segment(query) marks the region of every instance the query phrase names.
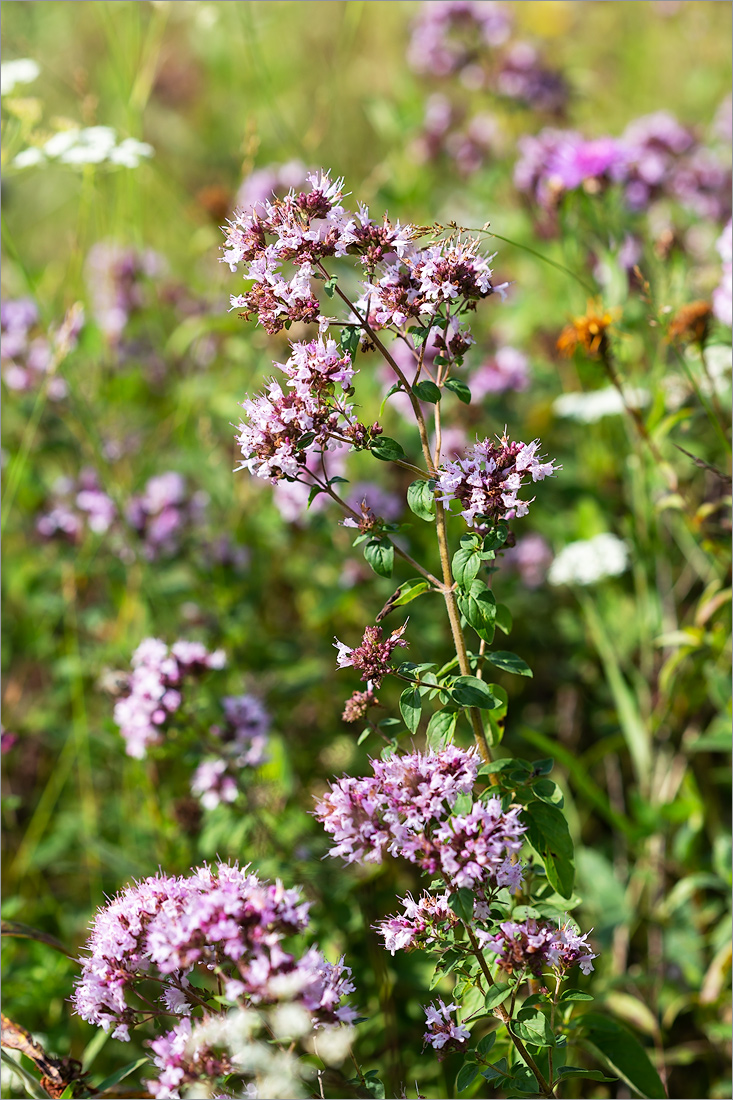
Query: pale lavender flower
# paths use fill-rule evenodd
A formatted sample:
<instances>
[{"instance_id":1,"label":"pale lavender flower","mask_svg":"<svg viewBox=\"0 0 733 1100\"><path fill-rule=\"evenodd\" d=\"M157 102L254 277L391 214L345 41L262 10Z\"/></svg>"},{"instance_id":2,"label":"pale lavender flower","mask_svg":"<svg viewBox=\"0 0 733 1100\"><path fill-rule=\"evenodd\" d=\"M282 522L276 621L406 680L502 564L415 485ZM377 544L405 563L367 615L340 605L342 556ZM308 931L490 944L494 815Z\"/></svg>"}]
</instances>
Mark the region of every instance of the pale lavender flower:
<instances>
[{"instance_id":1,"label":"pale lavender flower","mask_svg":"<svg viewBox=\"0 0 733 1100\"><path fill-rule=\"evenodd\" d=\"M529 589L535 589L544 583L550 565L554 556L551 548L543 536L537 533L532 533L518 540L515 546L504 551L504 561L505 567L514 568L518 571L522 583Z\"/></svg>"},{"instance_id":2,"label":"pale lavender flower","mask_svg":"<svg viewBox=\"0 0 733 1100\"><path fill-rule=\"evenodd\" d=\"M559 71L547 68L542 62L535 47L529 43L520 41L511 44L502 57L495 81L496 90L499 94L520 102L529 108L555 115L561 115L566 107L570 93L568 83Z\"/></svg>"},{"instance_id":3,"label":"pale lavender flower","mask_svg":"<svg viewBox=\"0 0 733 1100\"><path fill-rule=\"evenodd\" d=\"M424 1036L424 1046L428 1045L438 1052L439 1061L450 1051L465 1051L471 1033L462 1025L456 1023L450 1015L458 1008L456 1004L446 1005L441 998L424 1008L427 1028Z\"/></svg>"},{"instance_id":4,"label":"pale lavender flower","mask_svg":"<svg viewBox=\"0 0 733 1100\"><path fill-rule=\"evenodd\" d=\"M388 522L396 521L403 513L403 501L397 494L387 491L375 483L369 482L359 482L349 486L348 493L345 498L349 507L358 512L364 504L376 516Z\"/></svg>"},{"instance_id":5,"label":"pale lavender flower","mask_svg":"<svg viewBox=\"0 0 733 1100\"><path fill-rule=\"evenodd\" d=\"M188 528L200 520L208 502L207 493L197 492L189 496L183 476L175 471L168 471L148 479L142 494L131 497L126 507L126 517L129 523L143 539L145 556L152 561L161 556L169 556L177 552L182 537Z\"/></svg>"},{"instance_id":6,"label":"pale lavender flower","mask_svg":"<svg viewBox=\"0 0 733 1100\"><path fill-rule=\"evenodd\" d=\"M62 477L54 484L50 510L42 514L36 522L36 531L45 538L61 535L74 542L80 541L86 529L96 534L105 534L117 518L117 509L111 498L101 489L96 472L89 468L83 469L77 479Z\"/></svg>"},{"instance_id":7,"label":"pale lavender flower","mask_svg":"<svg viewBox=\"0 0 733 1100\"><path fill-rule=\"evenodd\" d=\"M414 26L407 54L408 63L417 72L435 76L446 76L460 71L471 64L477 50L500 47L509 37L511 26L511 15L508 7L490 0L434 0L423 4Z\"/></svg>"},{"instance_id":8,"label":"pale lavender flower","mask_svg":"<svg viewBox=\"0 0 733 1100\"><path fill-rule=\"evenodd\" d=\"M521 923L507 921L499 924L499 931L491 935L481 931L479 938L482 946L496 954L499 967L509 974L527 971L538 980L545 969L552 968L563 973L577 963L585 975L593 970L592 960L596 957L587 942L587 933L581 936L575 927L569 922L558 927L531 919Z\"/></svg>"},{"instance_id":9,"label":"pale lavender flower","mask_svg":"<svg viewBox=\"0 0 733 1100\"><path fill-rule=\"evenodd\" d=\"M0 306L0 360L3 378L9 389L20 392L29 392L35 390L47 379L46 393L52 401L62 400L67 394L68 388L65 380L53 372L58 358L63 357L76 346L78 335L83 323L83 312L80 308L70 311L60 329L43 333L39 326L39 315L35 303L29 298L4 300Z\"/></svg>"},{"instance_id":10,"label":"pale lavender flower","mask_svg":"<svg viewBox=\"0 0 733 1100\"><path fill-rule=\"evenodd\" d=\"M504 436L495 443L488 439L478 443L468 451L464 459L445 463L439 468L436 486L440 499L447 504L456 499L463 505L461 513L469 527L527 515L531 501L521 500L517 494L529 479L536 482L554 474L558 468L553 461L543 463L537 456L539 439L529 444L511 442Z\"/></svg>"},{"instance_id":11,"label":"pale lavender flower","mask_svg":"<svg viewBox=\"0 0 733 1100\"><path fill-rule=\"evenodd\" d=\"M361 679L370 682L375 690L380 687L383 677L393 671L390 662L394 648L405 647L409 644L402 638L408 623L404 623L402 627L395 629L387 638L383 638L383 629L378 626L366 626L361 645L351 649L335 638L335 647L338 651L338 668L353 667L361 672Z\"/></svg>"},{"instance_id":12,"label":"pale lavender flower","mask_svg":"<svg viewBox=\"0 0 733 1100\"><path fill-rule=\"evenodd\" d=\"M205 760L200 763L191 780L191 791L199 800L204 809L213 810L221 803L231 803L236 800L238 793L237 781L229 774L227 761L221 758Z\"/></svg>"},{"instance_id":13,"label":"pale lavender flower","mask_svg":"<svg viewBox=\"0 0 733 1100\"><path fill-rule=\"evenodd\" d=\"M222 699L224 714L224 724L212 726L210 731L223 745L238 767L257 767L268 759L267 747L269 739L270 717L261 701L255 696L245 694L238 696L227 696Z\"/></svg>"},{"instance_id":14,"label":"pale lavender flower","mask_svg":"<svg viewBox=\"0 0 733 1100\"><path fill-rule=\"evenodd\" d=\"M149 300L147 285L150 280L157 278L163 273L165 265L161 257L151 250L141 251L112 242L102 240L91 248L86 260L85 275L92 303L92 313L98 325L110 343L115 344L119 342L131 316L140 311Z\"/></svg>"},{"instance_id":15,"label":"pale lavender flower","mask_svg":"<svg viewBox=\"0 0 733 1100\"><path fill-rule=\"evenodd\" d=\"M482 400L490 394L498 394L510 390L523 393L529 386L530 379L528 358L520 351L510 346L503 346L498 349L495 354L479 366L473 369L467 379L473 399Z\"/></svg>"},{"instance_id":16,"label":"pale lavender flower","mask_svg":"<svg viewBox=\"0 0 733 1100\"><path fill-rule=\"evenodd\" d=\"M374 927L383 936L385 949L393 956L397 950L407 950L413 947L430 947L440 943L448 930L459 921L449 905L449 894L434 895L424 893L417 903L410 894L400 900L404 908L404 914L386 918Z\"/></svg>"},{"instance_id":17,"label":"pale lavender flower","mask_svg":"<svg viewBox=\"0 0 733 1100\"><path fill-rule=\"evenodd\" d=\"M236 208L246 214L256 213L261 216L266 215L266 204L275 196L282 198L291 190L303 186L307 181L308 168L298 160L293 160L281 165L269 165L261 169L256 169L243 179L236 197Z\"/></svg>"}]
</instances>

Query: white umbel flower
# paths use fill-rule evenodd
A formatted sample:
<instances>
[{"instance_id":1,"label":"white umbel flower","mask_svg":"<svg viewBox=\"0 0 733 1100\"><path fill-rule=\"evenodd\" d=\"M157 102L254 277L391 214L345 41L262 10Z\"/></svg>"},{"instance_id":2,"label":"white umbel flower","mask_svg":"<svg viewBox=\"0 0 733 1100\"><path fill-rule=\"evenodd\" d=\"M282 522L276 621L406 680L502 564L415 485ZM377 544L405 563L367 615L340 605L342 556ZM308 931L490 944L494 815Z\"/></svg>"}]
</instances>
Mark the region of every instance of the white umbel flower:
<instances>
[{"instance_id":1,"label":"white umbel flower","mask_svg":"<svg viewBox=\"0 0 733 1100\"><path fill-rule=\"evenodd\" d=\"M589 585L609 576L616 576L624 573L629 565L629 551L626 543L610 533L602 533L591 539L573 542L565 546L554 559L548 573L548 581L551 585L558 586L566 584Z\"/></svg>"}]
</instances>

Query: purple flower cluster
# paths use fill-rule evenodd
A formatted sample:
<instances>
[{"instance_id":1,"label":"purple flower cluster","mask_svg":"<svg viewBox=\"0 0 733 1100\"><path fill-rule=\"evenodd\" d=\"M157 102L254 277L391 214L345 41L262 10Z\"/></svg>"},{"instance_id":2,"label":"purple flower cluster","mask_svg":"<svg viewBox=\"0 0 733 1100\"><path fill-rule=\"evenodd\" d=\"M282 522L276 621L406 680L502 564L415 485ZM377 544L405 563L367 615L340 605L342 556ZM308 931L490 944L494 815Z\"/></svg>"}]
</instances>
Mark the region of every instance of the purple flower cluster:
<instances>
[{"instance_id":1,"label":"purple flower cluster","mask_svg":"<svg viewBox=\"0 0 733 1100\"><path fill-rule=\"evenodd\" d=\"M236 197L236 209L248 215L255 213L265 216L267 203L275 196L282 198L291 190L298 189L307 183L308 169L299 160L293 160L280 165L273 164L253 171L243 179Z\"/></svg>"},{"instance_id":2,"label":"purple flower cluster","mask_svg":"<svg viewBox=\"0 0 733 1100\"><path fill-rule=\"evenodd\" d=\"M436 487L440 499L446 504L458 499L462 506L462 514L468 526L479 526L526 515L531 502L521 500L517 495L529 478L536 482L550 476L559 468L554 465L554 460L544 463L536 456L540 443L536 440L529 444L510 442L505 436L495 442L488 439L478 443L466 453L465 458L444 463L437 472Z\"/></svg>"},{"instance_id":3,"label":"purple flower cluster","mask_svg":"<svg viewBox=\"0 0 733 1100\"><path fill-rule=\"evenodd\" d=\"M350 358L339 354L335 340L319 338L316 342L292 344L292 355L285 364L277 364L289 380L285 392L276 380L270 384L266 393L243 401L247 422L240 423L238 441L244 459L239 467L275 483L282 478L295 479L306 471L309 455L316 456L325 450L333 450L356 438L355 430L360 428L351 407L336 396L336 387L349 392L354 372Z\"/></svg>"},{"instance_id":4,"label":"purple flower cluster","mask_svg":"<svg viewBox=\"0 0 733 1100\"><path fill-rule=\"evenodd\" d=\"M35 303L29 298L4 300L0 306L0 360L3 378L9 389L21 392L35 391L47 377L47 396L54 401L64 399L68 391L66 381L55 373L56 366L76 345L83 322L83 312L79 306L70 311L59 329L43 333L39 325L39 314Z\"/></svg>"},{"instance_id":5,"label":"purple flower cluster","mask_svg":"<svg viewBox=\"0 0 733 1100\"><path fill-rule=\"evenodd\" d=\"M128 755L141 759L145 757L149 745L160 743L165 726L181 705L183 685L186 679L207 669L222 669L227 661L221 649L210 653L200 642L177 641L169 650L165 643L155 638L143 640L134 653L131 662L133 670L128 679L128 694L117 702L114 709L114 719L125 742Z\"/></svg>"},{"instance_id":6,"label":"purple flower cluster","mask_svg":"<svg viewBox=\"0 0 733 1100\"><path fill-rule=\"evenodd\" d=\"M119 343L130 316L144 307L147 301L146 282L161 275L164 269L164 262L160 256L151 250L140 251L107 241L100 241L91 248L86 261L85 274L92 305L92 314L100 329L111 344Z\"/></svg>"},{"instance_id":7,"label":"purple flower cluster","mask_svg":"<svg viewBox=\"0 0 733 1100\"><path fill-rule=\"evenodd\" d=\"M545 969L550 967L563 973L577 963L585 975L593 971L592 959L597 958L586 941L588 934L580 935L577 929L569 922L558 927L531 919L521 923L507 921L500 924L498 933L491 935L478 931L482 946L496 954L499 967L509 974L527 972L539 979Z\"/></svg>"},{"instance_id":8,"label":"purple flower cluster","mask_svg":"<svg viewBox=\"0 0 733 1100\"><path fill-rule=\"evenodd\" d=\"M449 907L447 894L433 896L425 892L417 903L409 893L404 899L399 899L404 907L404 914L386 918L375 926L383 937L385 949L393 956L397 950L407 950L413 947L429 947L439 943L444 938L446 930L458 923L458 917Z\"/></svg>"},{"instance_id":9,"label":"purple flower cluster","mask_svg":"<svg viewBox=\"0 0 733 1100\"><path fill-rule=\"evenodd\" d=\"M502 147L502 137L496 117L488 112L478 112L468 117L440 93L433 93L426 102L422 128L414 143L414 152L420 161L430 161L444 155L454 161L461 175L468 176L477 171L493 155Z\"/></svg>"},{"instance_id":10,"label":"purple flower cluster","mask_svg":"<svg viewBox=\"0 0 733 1100\"><path fill-rule=\"evenodd\" d=\"M424 1035L424 1046L428 1045L438 1052L438 1061L442 1060L448 1052L466 1050L470 1034L467 1028L453 1021L451 1013L457 1009L457 1004L446 1005L440 998L425 1008L427 1030Z\"/></svg>"},{"instance_id":11,"label":"purple flower cluster","mask_svg":"<svg viewBox=\"0 0 733 1100\"><path fill-rule=\"evenodd\" d=\"M109 530L117 515L117 509L111 498L101 489L96 471L84 468L76 480L68 477L59 478L54 485L51 507L38 518L35 529L44 538L62 536L73 542L80 541L86 529L96 534L104 534Z\"/></svg>"},{"instance_id":12,"label":"purple flower cluster","mask_svg":"<svg viewBox=\"0 0 733 1100\"><path fill-rule=\"evenodd\" d=\"M511 34L511 19L507 7L489 0L435 0L423 4L414 27L407 55L408 63L416 72L438 76L447 76L474 68L476 55L481 48L495 48L504 44Z\"/></svg>"},{"instance_id":13,"label":"purple flower cluster","mask_svg":"<svg viewBox=\"0 0 733 1100\"><path fill-rule=\"evenodd\" d=\"M728 326L733 325L733 223L729 221L717 242L716 246L722 261L722 276L720 284L713 292L713 310L717 319Z\"/></svg>"},{"instance_id":14,"label":"purple flower cluster","mask_svg":"<svg viewBox=\"0 0 733 1100\"><path fill-rule=\"evenodd\" d=\"M328 963L314 947L299 959L283 949L283 939L302 931L308 926L308 903L302 901L299 890L263 882L246 868L220 863L213 869L204 865L187 876L171 877L161 874L130 886L100 910L94 920L73 1001L76 1011L84 1019L113 1032L114 1036L127 1041L130 1029L147 1014L149 1002L142 989L153 996L148 983L157 982L161 1002L167 1011L189 1016L194 1005L215 996L216 988L196 984L195 995L188 976L196 967L201 978L213 970L223 981L227 1000L269 1005L284 1000L301 1004L311 1015L314 1026L330 1026L353 1022L355 1011L341 1000L353 990L348 966Z\"/></svg>"},{"instance_id":15,"label":"purple flower cluster","mask_svg":"<svg viewBox=\"0 0 733 1100\"><path fill-rule=\"evenodd\" d=\"M504 566L510 569L514 568L518 571L521 581L527 588L534 589L544 583L549 567L553 560L553 551L543 536L537 533L531 533L520 540L510 549L504 551Z\"/></svg>"},{"instance_id":16,"label":"purple flower cluster","mask_svg":"<svg viewBox=\"0 0 733 1100\"><path fill-rule=\"evenodd\" d=\"M478 254L478 241L443 241L422 249L407 247L401 257L384 265L375 281L364 285L364 293L357 307L369 317L370 324L376 329L392 326L401 327L411 320L431 320L442 306L464 308L494 293L503 294L508 284L494 285L491 280L492 271L489 265L493 257Z\"/></svg>"},{"instance_id":17,"label":"purple flower cluster","mask_svg":"<svg viewBox=\"0 0 733 1100\"><path fill-rule=\"evenodd\" d=\"M417 753L370 761L375 775L358 779L344 776L316 806L316 815L336 842L330 853L352 863L358 861L380 863L386 853L406 858L427 873L441 875L452 891L462 886L484 890L516 883L521 877L521 867L511 864L510 854L518 852L525 827L519 822L519 808L503 812L498 797L475 803L468 814L450 814L458 795L472 790L480 762L476 754L451 746L437 752Z\"/></svg>"},{"instance_id":18,"label":"purple flower cluster","mask_svg":"<svg viewBox=\"0 0 733 1100\"><path fill-rule=\"evenodd\" d=\"M530 385L529 361L523 353L510 345L498 348L494 355L472 370L467 380L474 399L481 400L491 394L499 394L507 391L524 392Z\"/></svg>"},{"instance_id":19,"label":"purple flower cluster","mask_svg":"<svg viewBox=\"0 0 733 1100\"><path fill-rule=\"evenodd\" d=\"M169 556L176 552L180 543L180 539L187 527L199 523L208 501L208 495L202 491L196 492L189 497L185 480L180 473L169 471L149 478L142 493L131 498L127 504L126 519L144 541L144 552L147 559L154 560L162 555Z\"/></svg>"},{"instance_id":20,"label":"purple flower cluster","mask_svg":"<svg viewBox=\"0 0 733 1100\"><path fill-rule=\"evenodd\" d=\"M214 758L203 759L192 777L191 792L198 797L204 809L211 810L221 803L233 803L239 794L237 775L243 768L259 766L268 759L267 747L270 718L260 700L250 695L223 697L224 722L210 727L210 733L216 744L218 755Z\"/></svg>"},{"instance_id":21,"label":"purple flower cluster","mask_svg":"<svg viewBox=\"0 0 733 1100\"><path fill-rule=\"evenodd\" d=\"M731 172L729 159L700 144L692 133L667 112L661 111L633 121L620 138L604 137L589 140L576 131L545 129L535 136L525 136L519 140L520 158L515 165L514 180L519 190L529 193L538 204L548 210L553 211L564 194L580 187L592 195L615 183L623 184L627 203L634 210L645 209L652 200L663 196L675 199L702 216L722 221L730 215L730 188Z\"/></svg>"},{"instance_id":22,"label":"purple flower cluster","mask_svg":"<svg viewBox=\"0 0 733 1100\"><path fill-rule=\"evenodd\" d=\"M379 688L383 678L393 670L390 664L393 651L398 647L407 647L408 643L402 637L406 628L406 622L402 627L395 629L385 640L382 628L378 626L366 626L361 645L353 649L336 639L334 645L338 652L337 664L339 668L353 667L361 671L361 679L368 682L375 690Z\"/></svg>"}]
</instances>

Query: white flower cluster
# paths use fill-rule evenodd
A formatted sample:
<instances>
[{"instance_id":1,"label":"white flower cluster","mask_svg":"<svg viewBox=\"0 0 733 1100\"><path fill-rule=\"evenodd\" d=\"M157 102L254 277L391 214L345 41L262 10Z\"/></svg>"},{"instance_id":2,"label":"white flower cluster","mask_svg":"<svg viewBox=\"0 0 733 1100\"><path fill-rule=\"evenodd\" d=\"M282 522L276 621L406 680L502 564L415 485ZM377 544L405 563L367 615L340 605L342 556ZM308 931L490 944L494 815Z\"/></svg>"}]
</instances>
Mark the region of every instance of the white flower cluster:
<instances>
[{"instance_id":1,"label":"white flower cluster","mask_svg":"<svg viewBox=\"0 0 733 1100\"><path fill-rule=\"evenodd\" d=\"M602 533L591 539L571 542L562 549L551 564L548 574L548 580L551 585L558 586L566 584L589 585L609 576L616 576L624 573L629 565L629 551L626 543L610 533Z\"/></svg>"},{"instance_id":2,"label":"white flower cluster","mask_svg":"<svg viewBox=\"0 0 733 1100\"><path fill-rule=\"evenodd\" d=\"M595 423L604 417L612 415L621 415L624 411L624 400L616 387L607 387L599 390L584 392L571 392L563 394L554 401L552 408L555 416L588 424ZM642 389L635 388L626 390L625 395L627 406L631 408L641 408L649 403L649 393Z\"/></svg>"},{"instance_id":3,"label":"white flower cluster","mask_svg":"<svg viewBox=\"0 0 733 1100\"><path fill-rule=\"evenodd\" d=\"M31 83L36 80L40 73L40 67L33 59L15 59L3 63L0 69L0 95L5 96L14 92L17 85Z\"/></svg>"},{"instance_id":4,"label":"white flower cluster","mask_svg":"<svg viewBox=\"0 0 733 1100\"><path fill-rule=\"evenodd\" d=\"M40 147L30 146L18 153L12 163L15 168L28 168L51 162L57 162L68 165L81 165L106 163L121 167L136 168L143 158L150 158L155 151L151 145L133 138L119 139L115 130L107 126L84 127L58 131Z\"/></svg>"}]
</instances>

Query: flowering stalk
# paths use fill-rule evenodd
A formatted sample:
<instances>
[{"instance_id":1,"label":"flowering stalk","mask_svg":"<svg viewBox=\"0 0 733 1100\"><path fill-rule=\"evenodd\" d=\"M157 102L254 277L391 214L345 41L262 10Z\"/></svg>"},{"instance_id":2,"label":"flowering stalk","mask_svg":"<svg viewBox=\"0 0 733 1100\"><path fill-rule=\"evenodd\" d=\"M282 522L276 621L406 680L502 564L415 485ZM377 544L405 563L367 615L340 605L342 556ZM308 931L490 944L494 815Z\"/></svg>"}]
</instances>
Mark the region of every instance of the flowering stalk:
<instances>
[{"instance_id":1,"label":"flowering stalk","mask_svg":"<svg viewBox=\"0 0 733 1100\"><path fill-rule=\"evenodd\" d=\"M343 718L351 723L366 718L365 736L384 729L366 716L386 676L408 683L399 700L406 735L418 733L425 699L440 702L428 723L428 751L399 754L399 736L390 736L369 777L337 779L315 809L333 844L330 854L353 864L403 858L434 880L420 900L404 898L405 914L380 922L387 950L421 949L438 952L437 974L454 972L484 996L487 1010L506 1026L506 1052L526 1066L526 1089L553 1098L557 1081L540 1070L535 1051L554 1044L555 1004L543 995L528 1001L525 984L550 969L560 983L572 965L591 970L593 954L583 938L562 918L563 899L572 896L572 844L545 761L534 769L522 761L492 762L490 745L500 740L506 693L483 678L487 664L519 675L532 675L520 656L491 648L497 624L508 633L508 617L480 575L512 537L508 525L526 514L531 504L521 490L555 473L555 463L540 459L538 439L526 445L503 435L480 440L453 459L443 460L444 423L441 402L451 394L470 404L470 390L457 373L473 340L465 320L483 300L505 288L492 282L490 259L456 227L431 230L372 220L363 205L354 215L343 207L343 182L323 173L308 176L311 190L272 199L233 219L225 258L233 270L242 262L253 288L232 300L272 333L296 321L318 325L317 340L293 343L290 359L277 365L287 382L272 382L264 396L243 402L247 418L239 428L244 468L276 485L296 480L340 505L373 571L389 578L396 556L409 564L419 576L400 585L356 646L336 639L338 668L356 670L366 685L346 702ZM326 456L345 449L365 451L417 476L406 494L411 512L435 527L440 568L433 573L394 537L400 527L373 512L364 498L359 508L333 487L345 478L329 476ZM358 348L378 351L395 381L387 394L405 394L419 433L422 468L376 422L361 423L351 402L358 373L353 358ZM387 614L430 590L442 593L455 654L440 670L433 664L393 663L396 651L408 645L407 621L386 636L380 623ZM452 1015L459 1005L439 1000L426 1008L425 1041L441 1059L449 1052L468 1052L472 1031ZM543 862L546 878L537 896L558 923L523 923L512 902L524 882L526 846ZM354 302L342 289L327 260L357 257L366 276L361 297ZM313 288L313 279L349 311L343 321L324 317ZM455 501L466 526L457 550L451 550L448 522ZM467 716L475 744L469 751L455 744L459 714ZM487 1065L485 1037L461 1073ZM434 442L430 442L424 407L434 405ZM467 646L468 629L479 639L474 653ZM282 274L285 263L294 265L295 274ZM339 342L327 333L341 325ZM505 1071L493 1069L497 1084Z\"/></svg>"}]
</instances>

